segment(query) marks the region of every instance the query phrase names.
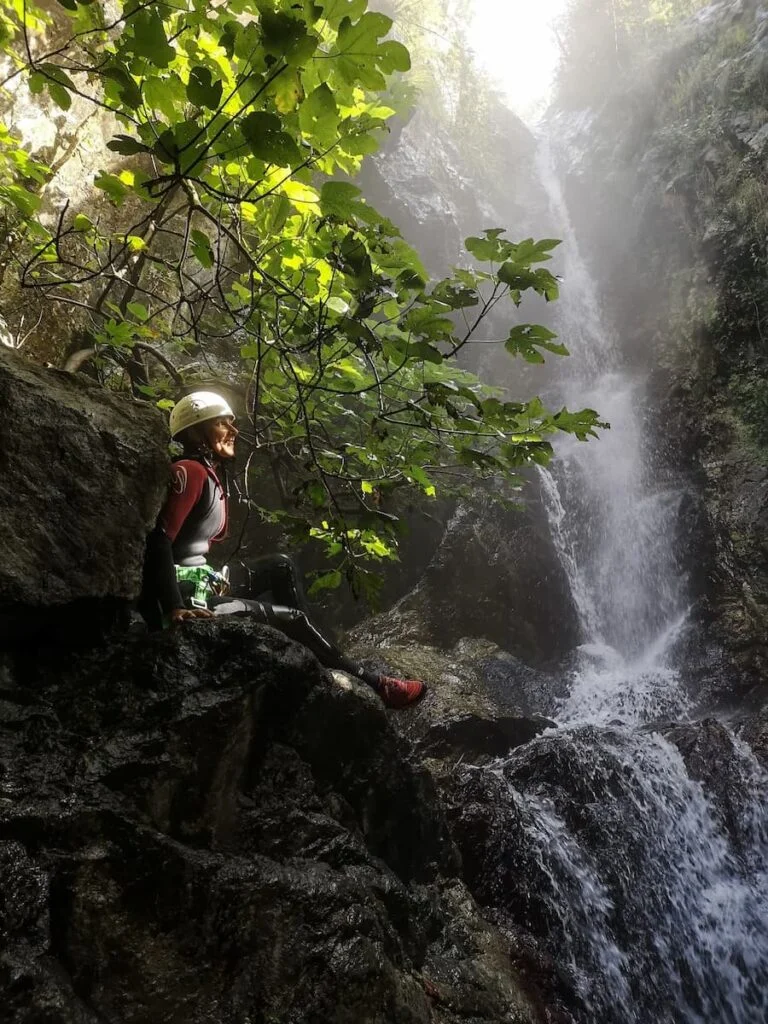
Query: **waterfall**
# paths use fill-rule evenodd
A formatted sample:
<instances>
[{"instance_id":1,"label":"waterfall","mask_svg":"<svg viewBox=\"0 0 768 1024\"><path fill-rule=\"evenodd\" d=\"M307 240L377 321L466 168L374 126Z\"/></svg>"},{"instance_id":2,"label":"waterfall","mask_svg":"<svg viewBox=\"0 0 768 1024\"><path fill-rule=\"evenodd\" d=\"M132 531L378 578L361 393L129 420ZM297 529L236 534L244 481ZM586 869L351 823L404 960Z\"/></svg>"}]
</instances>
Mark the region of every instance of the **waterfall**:
<instances>
[{"instance_id":1,"label":"waterfall","mask_svg":"<svg viewBox=\"0 0 768 1024\"><path fill-rule=\"evenodd\" d=\"M589 643L605 645L626 661L643 656L685 611L685 581L674 559L674 524L682 494L659 481L643 421L647 403L645 381L624 371L619 342L602 318L595 286L581 256L546 142L540 149L539 168L563 242L561 274L566 284L559 309L558 330L573 356L556 388L563 404L595 407L610 426L598 443L572 443L561 447L558 462L545 487L554 534ZM554 498L564 489L564 500Z\"/></svg>"},{"instance_id":2,"label":"waterfall","mask_svg":"<svg viewBox=\"0 0 768 1024\"><path fill-rule=\"evenodd\" d=\"M687 575L675 556L675 527L681 494L661 473L648 428L649 398L642 372L627 369L619 341L604 321L594 283L581 256L546 145L542 143L540 167L562 243L559 333L573 355L561 377L552 386L551 403L594 407L611 426L597 442L564 441L552 470L542 472L542 491L553 539L570 584L583 636L567 697L560 704L557 727L520 749L492 769L504 780L509 829L500 829L490 874L495 878L494 903L516 911L558 961L567 965L581 1003L581 1024L747 1024L768 1019L768 811L762 801L768 779L750 751L722 726L694 721L691 700L672 655L688 623ZM698 781L690 775L682 752L657 723L679 721L691 743L715 741L723 764L703 765L712 777Z\"/></svg>"}]
</instances>

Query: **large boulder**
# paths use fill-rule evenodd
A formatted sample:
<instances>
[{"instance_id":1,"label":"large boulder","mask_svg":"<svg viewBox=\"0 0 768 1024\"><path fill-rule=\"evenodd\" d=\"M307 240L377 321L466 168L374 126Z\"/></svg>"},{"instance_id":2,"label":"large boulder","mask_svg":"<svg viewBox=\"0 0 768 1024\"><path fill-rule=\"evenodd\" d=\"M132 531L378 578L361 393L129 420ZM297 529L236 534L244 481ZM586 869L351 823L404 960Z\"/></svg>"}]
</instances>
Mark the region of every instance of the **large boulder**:
<instances>
[{"instance_id":1,"label":"large boulder","mask_svg":"<svg viewBox=\"0 0 768 1024\"><path fill-rule=\"evenodd\" d=\"M501 508L482 493L459 504L447 525L442 540L415 586L390 609L350 631L357 641L369 637L379 646L430 645L450 650L459 637L485 638L533 667L553 668L582 641L581 632L567 578L552 542L543 511L532 486L526 504L516 509Z\"/></svg>"},{"instance_id":2,"label":"large boulder","mask_svg":"<svg viewBox=\"0 0 768 1024\"><path fill-rule=\"evenodd\" d=\"M301 646L246 618L202 622L153 636L130 636L62 663L60 657L28 656L5 668L0 709L0 1018L19 1024L96 1024L255 1022L326 1024L471 1024L553 1021L537 983L527 980L526 953L485 919L460 878L457 854L429 774L412 761L410 744L392 728L393 715L361 684L338 685Z\"/></svg>"},{"instance_id":3,"label":"large boulder","mask_svg":"<svg viewBox=\"0 0 768 1024\"><path fill-rule=\"evenodd\" d=\"M0 518L3 524L4 546L0 569L0 644L18 628L20 610L29 609L39 622L43 612L85 602L89 605L131 599L137 595L146 533L154 521L168 479L167 432L159 411L108 391L84 377L37 366L0 347Z\"/></svg>"},{"instance_id":4,"label":"large boulder","mask_svg":"<svg viewBox=\"0 0 768 1024\"><path fill-rule=\"evenodd\" d=\"M553 724L546 716L554 712L558 698L565 695L565 678L537 671L489 641L476 638L462 638L449 650L421 644L409 637L404 627L400 635L379 639L376 631L381 628L383 619L379 618L362 624L347 635L348 650L370 669L387 674L426 680L430 688L429 697L397 721L398 728L412 741L438 778L459 759L480 765L508 753L512 749L529 741Z\"/></svg>"}]
</instances>

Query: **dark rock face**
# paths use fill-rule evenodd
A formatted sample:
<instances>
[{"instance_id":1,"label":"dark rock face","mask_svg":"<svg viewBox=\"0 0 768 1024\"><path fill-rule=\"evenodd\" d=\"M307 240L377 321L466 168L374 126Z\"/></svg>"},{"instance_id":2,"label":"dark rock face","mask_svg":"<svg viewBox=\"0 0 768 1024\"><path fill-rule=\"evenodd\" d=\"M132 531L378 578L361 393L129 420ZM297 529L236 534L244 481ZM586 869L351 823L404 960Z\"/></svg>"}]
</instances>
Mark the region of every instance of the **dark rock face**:
<instances>
[{"instance_id":1,"label":"dark rock face","mask_svg":"<svg viewBox=\"0 0 768 1024\"><path fill-rule=\"evenodd\" d=\"M430 777L410 760L408 742L396 732L378 700L362 686L340 687L297 644L242 617L151 636L129 636L104 648L68 657L8 657L3 666L0 706L0 1018L16 1024L69 1024L228 1021L400 1024L551 1020L531 979L531 959L482 918L460 879L458 855Z\"/></svg>"},{"instance_id":2,"label":"dark rock face","mask_svg":"<svg viewBox=\"0 0 768 1024\"><path fill-rule=\"evenodd\" d=\"M19 625L19 610L27 606L38 619L43 611L83 602L130 599L138 593L145 536L153 523L168 480L165 430L159 412L106 391L92 382L65 372L40 369L0 348L0 513L5 543L0 572L0 630L7 639ZM12 606L17 614L11 619L7 616ZM78 614L90 614L83 607Z\"/></svg>"},{"instance_id":3,"label":"dark rock face","mask_svg":"<svg viewBox=\"0 0 768 1024\"><path fill-rule=\"evenodd\" d=\"M473 147L460 137L447 112L442 122L425 110L418 111L407 123L394 126L393 134L380 153L364 165L359 181L367 197L377 209L403 227L405 237L419 249L430 272L442 276L459 263L465 238L493 226L506 226L515 238L530 233L535 209L546 204L535 174L535 139L527 127L499 100L488 116L485 130L497 164L493 177Z\"/></svg>"},{"instance_id":4,"label":"dark rock face","mask_svg":"<svg viewBox=\"0 0 768 1024\"><path fill-rule=\"evenodd\" d=\"M536 668L554 666L581 641L580 631L567 580L559 562L541 511L534 502L530 508L508 512L478 500L461 504L449 522L441 544L415 587L388 612L369 621L363 628L381 644L406 640L446 648L454 646L457 637L472 636L487 639Z\"/></svg>"}]
</instances>

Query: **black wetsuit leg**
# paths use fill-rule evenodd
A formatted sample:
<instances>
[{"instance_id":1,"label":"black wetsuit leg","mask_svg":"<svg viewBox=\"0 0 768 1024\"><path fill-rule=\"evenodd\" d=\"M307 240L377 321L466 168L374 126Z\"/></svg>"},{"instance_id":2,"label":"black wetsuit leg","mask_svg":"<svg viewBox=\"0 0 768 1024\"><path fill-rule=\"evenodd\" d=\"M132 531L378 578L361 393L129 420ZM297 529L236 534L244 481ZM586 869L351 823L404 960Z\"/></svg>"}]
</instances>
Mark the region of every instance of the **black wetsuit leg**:
<instances>
[{"instance_id":1,"label":"black wetsuit leg","mask_svg":"<svg viewBox=\"0 0 768 1024\"><path fill-rule=\"evenodd\" d=\"M366 670L362 666L346 656L314 625L306 612L299 608L269 603L248 598L223 597L209 599L209 606L216 616L247 612L261 621L272 626L307 647L325 667L332 669L340 669L361 679L376 689L379 676Z\"/></svg>"},{"instance_id":2,"label":"black wetsuit leg","mask_svg":"<svg viewBox=\"0 0 768 1024\"><path fill-rule=\"evenodd\" d=\"M247 567L249 578L247 590L248 594L258 599L262 598L272 604L286 607L299 609L311 618L310 608L305 593L301 576L294 561L286 554L275 554L261 557L250 563Z\"/></svg>"}]
</instances>

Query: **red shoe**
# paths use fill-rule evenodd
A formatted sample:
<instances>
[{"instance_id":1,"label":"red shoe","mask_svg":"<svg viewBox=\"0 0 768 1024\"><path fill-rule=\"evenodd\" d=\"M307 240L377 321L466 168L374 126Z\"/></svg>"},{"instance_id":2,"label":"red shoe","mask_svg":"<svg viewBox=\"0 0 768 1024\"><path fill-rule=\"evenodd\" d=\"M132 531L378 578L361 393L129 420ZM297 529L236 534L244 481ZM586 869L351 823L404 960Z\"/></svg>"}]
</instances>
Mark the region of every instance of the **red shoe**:
<instances>
[{"instance_id":1,"label":"red shoe","mask_svg":"<svg viewBox=\"0 0 768 1024\"><path fill-rule=\"evenodd\" d=\"M416 704L426 695L428 688L426 684L417 680L403 680L382 675L378 677L377 691L385 706L394 709L402 709Z\"/></svg>"}]
</instances>

